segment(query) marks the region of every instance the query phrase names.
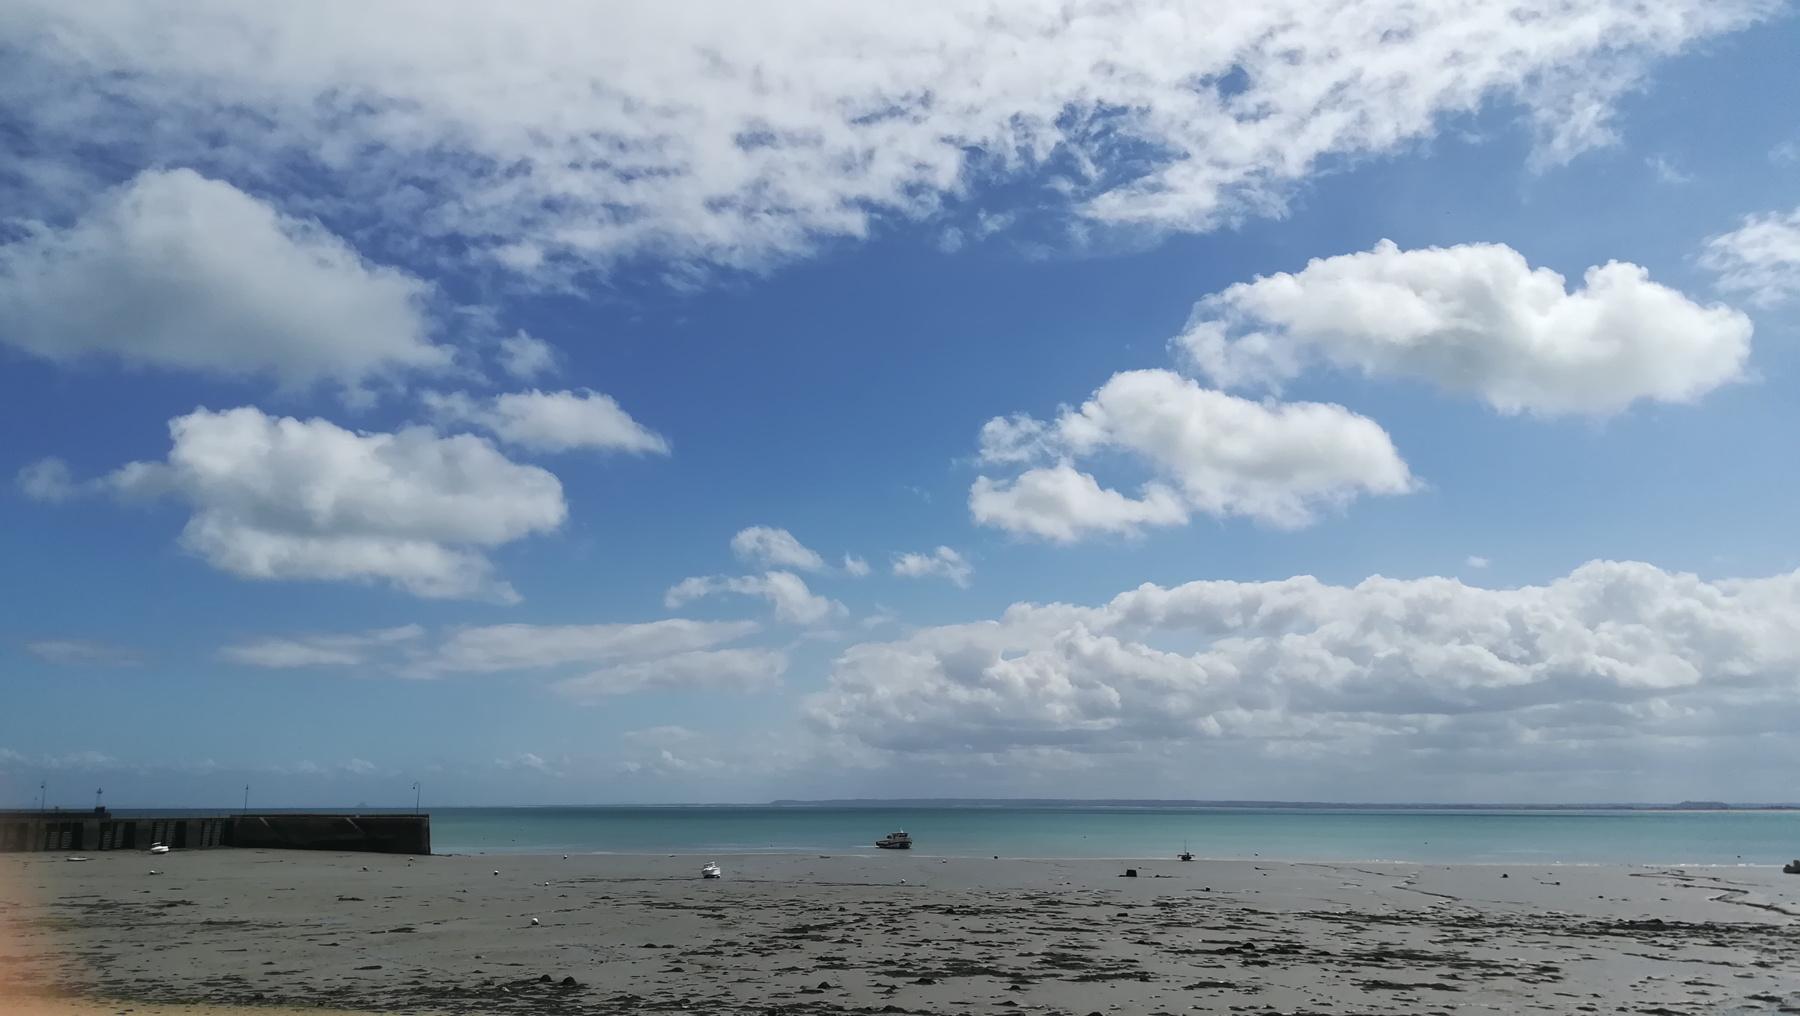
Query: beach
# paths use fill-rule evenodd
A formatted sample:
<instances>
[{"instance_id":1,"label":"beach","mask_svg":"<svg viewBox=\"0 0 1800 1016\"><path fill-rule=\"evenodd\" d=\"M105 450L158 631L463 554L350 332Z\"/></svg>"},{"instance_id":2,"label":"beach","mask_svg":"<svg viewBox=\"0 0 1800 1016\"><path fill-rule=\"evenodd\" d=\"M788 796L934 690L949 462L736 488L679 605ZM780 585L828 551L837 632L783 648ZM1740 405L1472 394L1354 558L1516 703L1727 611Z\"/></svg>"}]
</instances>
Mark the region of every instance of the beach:
<instances>
[{"instance_id":1,"label":"beach","mask_svg":"<svg viewBox=\"0 0 1800 1016\"><path fill-rule=\"evenodd\" d=\"M175 1014L147 1006L465 1013L779 1012L1286 1013L1636 1012L1670 1014L1800 1011L1800 879L1772 867L1526 866L1197 861L945 859L906 853L720 856L724 879L700 880L701 857L656 855L477 855L428 857L219 849L157 856L114 851L77 863L49 854L0 856L0 1003L7 1012Z\"/></svg>"}]
</instances>

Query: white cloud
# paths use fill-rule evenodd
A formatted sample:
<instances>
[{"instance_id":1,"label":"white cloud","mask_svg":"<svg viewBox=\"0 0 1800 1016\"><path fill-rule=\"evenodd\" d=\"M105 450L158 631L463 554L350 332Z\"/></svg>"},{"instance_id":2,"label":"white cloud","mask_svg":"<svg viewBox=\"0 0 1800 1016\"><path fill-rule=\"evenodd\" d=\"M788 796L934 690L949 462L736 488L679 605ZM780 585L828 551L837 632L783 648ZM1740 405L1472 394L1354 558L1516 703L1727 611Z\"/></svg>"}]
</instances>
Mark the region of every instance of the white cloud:
<instances>
[{"instance_id":1,"label":"white cloud","mask_svg":"<svg viewBox=\"0 0 1800 1016\"><path fill-rule=\"evenodd\" d=\"M846 609L842 603L813 593L800 577L790 572L771 571L759 576L711 576L687 578L669 589L664 598L664 605L672 610L699 598L726 593L761 597L768 600L778 620L800 625L813 625L846 614Z\"/></svg>"},{"instance_id":2,"label":"white cloud","mask_svg":"<svg viewBox=\"0 0 1800 1016\"><path fill-rule=\"evenodd\" d=\"M56 503L68 500L82 492L81 486L74 481L68 464L59 458L50 457L37 461L22 468L17 475L17 484L22 493L34 500L51 503Z\"/></svg>"},{"instance_id":3,"label":"white cloud","mask_svg":"<svg viewBox=\"0 0 1800 1016\"><path fill-rule=\"evenodd\" d=\"M495 766L504 771L523 769L530 770L549 776L562 776L561 772L543 757L534 753L524 752L508 757L496 759Z\"/></svg>"},{"instance_id":4,"label":"white cloud","mask_svg":"<svg viewBox=\"0 0 1800 1016\"><path fill-rule=\"evenodd\" d=\"M1624 746L1687 738L1720 747L1752 734L1786 737L1794 719L1794 675L1800 668L1800 573L1713 582L1639 563L1592 562L1546 585L1486 590L1448 578L1368 579L1354 586L1333 586L1305 576L1274 582L1199 581L1171 588L1146 584L1097 607L1015 604L996 620L923 629L897 641L856 644L835 660L827 689L807 699L806 713L821 730L888 751L974 753L1045 749L1117 757L1213 745L1239 765L1295 753L1326 765L1381 759L1402 770L1430 757L1460 757L1528 770L1592 749L1611 767Z\"/></svg>"},{"instance_id":5,"label":"white cloud","mask_svg":"<svg viewBox=\"0 0 1800 1016\"><path fill-rule=\"evenodd\" d=\"M751 526L740 531L731 539L731 549L739 559L756 566L817 571L823 570L825 566L823 559L818 553L802 544L788 530L763 526Z\"/></svg>"},{"instance_id":6,"label":"white cloud","mask_svg":"<svg viewBox=\"0 0 1800 1016\"><path fill-rule=\"evenodd\" d=\"M416 624L352 634L331 634L265 638L221 648L216 655L227 662L272 669L336 666L359 666L379 660L383 654L397 647L415 643L424 636L424 629Z\"/></svg>"},{"instance_id":7,"label":"white cloud","mask_svg":"<svg viewBox=\"0 0 1800 1016\"><path fill-rule=\"evenodd\" d=\"M1683 171L1665 156L1659 154L1645 158L1645 164L1653 173L1660 182L1673 185L1679 185L1692 182L1694 176Z\"/></svg>"},{"instance_id":8,"label":"white cloud","mask_svg":"<svg viewBox=\"0 0 1800 1016\"><path fill-rule=\"evenodd\" d=\"M1492 562L1486 557L1476 555L1472 555L1466 558L1465 563L1468 567L1476 569L1485 569L1489 567Z\"/></svg>"},{"instance_id":9,"label":"white cloud","mask_svg":"<svg viewBox=\"0 0 1800 1016\"><path fill-rule=\"evenodd\" d=\"M495 578L483 549L559 528L567 513L560 484L550 472L509 461L484 439L468 435L444 437L421 427L390 433L354 433L321 419L273 418L250 406L221 412L200 409L170 422L173 445L166 462L132 462L103 481L122 495L173 496L194 509L181 537L182 545L218 569L250 579L384 580L417 596L517 600L511 586Z\"/></svg>"},{"instance_id":10,"label":"white cloud","mask_svg":"<svg viewBox=\"0 0 1800 1016\"><path fill-rule=\"evenodd\" d=\"M1277 386L1316 360L1367 375L1425 380L1449 391L1474 394L1503 412L1611 414L1640 399L1685 404L1740 376L1750 350L1751 322L1743 314L1721 305L1701 306L1672 289L1649 281L1645 269L1619 261L1588 269L1582 286L1569 292L1562 276L1544 267L1533 269L1517 251L1498 243L1406 250L1384 240L1370 251L1313 260L1299 273L1279 273L1230 287L1201 301L1176 345L1193 367L1224 387Z\"/></svg>"},{"instance_id":11,"label":"white cloud","mask_svg":"<svg viewBox=\"0 0 1800 1016\"><path fill-rule=\"evenodd\" d=\"M54 755L49 754L31 755L8 748L0 747L0 771L91 770L116 768L119 764L117 759L102 752L89 749Z\"/></svg>"},{"instance_id":12,"label":"white cloud","mask_svg":"<svg viewBox=\"0 0 1800 1016\"><path fill-rule=\"evenodd\" d=\"M1142 498L1136 499L1114 490L1101 487L1093 476L1079 471L1066 461L1052 466L1030 469L1009 480L995 481L986 476L978 477L971 489L969 504L972 517L977 523L1059 542L1071 542L1093 532L1132 534L1147 525L1181 525L1190 515L1182 498L1162 483L1145 484Z\"/></svg>"},{"instance_id":13,"label":"white cloud","mask_svg":"<svg viewBox=\"0 0 1800 1016\"><path fill-rule=\"evenodd\" d=\"M458 629L416 665L420 673L509 671L662 657L709 648L755 633L760 626L750 621L708 622L676 618L640 623L572 625L507 624Z\"/></svg>"},{"instance_id":14,"label":"white cloud","mask_svg":"<svg viewBox=\"0 0 1800 1016\"><path fill-rule=\"evenodd\" d=\"M1141 370L1116 374L1079 408L1066 408L1049 424L1021 416L991 420L982 430L982 459L989 464L1015 465L1045 458L1057 459L1007 480L978 476L970 492L970 512L977 523L1064 542L1097 532L1132 534L1147 525L1180 525L1192 510L1220 517L1241 516L1278 526L1304 526L1324 507L1342 506L1361 494L1402 494L1416 485L1385 431L1372 421L1332 404L1257 402L1206 389L1167 370ZM1117 452L1149 468L1153 477L1135 498L1101 486L1093 476L1077 469L1072 461Z\"/></svg>"},{"instance_id":15,"label":"white cloud","mask_svg":"<svg viewBox=\"0 0 1800 1016\"><path fill-rule=\"evenodd\" d=\"M767 690L778 686L787 666L787 657L779 651L762 649L727 649L681 653L656 659L618 665L559 682L554 687L559 694L580 701L594 701L613 696L652 690L720 690L746 693Z\"/></svg>"},{"instance_id":16,"label":"white cloud","mask_svg":"<svg viewBox=\"0 0 1800 1016\"><path fill-rule=\"evenodd\" d=\"M1640 83L1650 62L1777 9L1769 0L1698 0L1423 4L1368 0L1322 8L1309 0L1240 5L1176 3L1050 5L1010 0L975 8L948 0L889 7L797 0L774 15L754 4L581 4L335 7L295 5L90 4L21 0L0 21L11 58L0 70L11 116L34 142L34 180L93 165L95 151L132 165L202 161L252 178L304 151L310 173L280 182L372 218L391 235L447 239L512 270L563 276L638 254L738 266L806 252L822 237L864 237L877 216L930 217L992 178L1040 182L1090 223L1198 231L1281 208L1296 182L1344 157L1392 152L1433 134L1445 120L1496 103L1519 107L1536 138L1538 163L1554 163L1613 138L1612 101ZM412 31L429 10L433 31Z\"/></svg>"},{"instance_id":17,"label":"white cloud","mask_svg":"<svg viewBox=\"0 0 1800 1016\"><path fill-rule=\"evenodd\" d=\"M431 637L417 625L350 633L264 637L221 648L216 655L227 662L266 668L353 668L362 676L435 680L455 675L546 672L555 679L547 688L582 701L655 689L720 689L753 692L777 685L787 665L786 655L776 650L717 648L760 630L752 621L710 622L674 618L651 622L573 625L514 624L455 628ZM520 758L511 763L533 768Z\"/></svg>"},{"instance_id":18,"label":"white cloud","mask_svg":"<svg viewBox=\"0 0 1800 1016\"><path fill-rule=\"evenodd\" d=\"M843 558L843 569L846 574L852 577L865 577L869 575L871 570L867 561L860 557L846 553Z\"/></svg>"},{"instance_id":19,"label":"white cloud","mask_svg":"<svg viewBox=\"0 0 1800 1016\"><path fill-rule=\"evenodd\" d=\"M911 578L941 577L955 585L966 588L969 584L973 571L972 567L955 549L940 545L931 553L908 552L895 556L892 565L893 575Z\"/></svg>"},{"instance_id":20,"label":"white cloud","mask_svg":"<svg viewBox=\"0 0 1800 1016\"><path fill-rule=\"evenodd\" d=\"M501 340L499 358L502 369L508 374L521 380L529 381L541 375L555 372L558 361L556 351L548 343L531 336L522 330L511 336Z\"/></svg>"},{"instance_id":21,"label":"white cloud","mask_svg":"<svg viewBox=\"0 0 1800 1016\"><path fill-rule=\"evenodd\" d=\"M663 747L689 743L701 739L702 735L691 729L678 725L662 725L659 726L628 731L620 736L625 740L636 745Z\"/></svg>"},{"instance_id":22,"label":"white cloud","mask_svg":"<svg viewBox=\"0 0 1800 1016\"><path fill-rule=\"evenodd\" d=\"M1770 306L1800 295L1800 206L1788 213L1770 212L1747 216L1738 229L1709 238L1700 257L1703 266L1718 274L1720 289L1744 294L1758 305Z\"/></svg>"},{"instance_id":23,"label":"white cloud","mask_svg":"<svg viewBox=\"0 0 1800 1016\"><path fill-rule=\"evenodd\" d=\"M31 224L23 238L0 247L0 340L42 358L68 363L102 355L140 364L229 375L267 375L290 387L332 380L352 389L375 377L409 369L441 369L450 363L450 351L430 342L424 305L431 287L411 274L365 262L350 245L312 221L292 218L227 184L185 170L149 171L103 197L70 227Z\"/></svg>"},{"instance_id":24,"label":"white cloud","mask_svg":"<svg viewBox=\"0 0 1800 1016\"><path fill-rule=\"evenodd\" d=\"M86 640L44 639L25 643L24 647L31 655L50 663L66 666L135 666L142 662L141 654L134 651Z\"/></svg>"},{"instance_id":25,"label":"white cloud","mask_svg":"<svg viewBox=\"0 0 1800 1016\"><path fill-rule=\"evenodd\" d=\"M580 391L543 392L536 390L506 394L479 400L462 393L425 392L421 397L428 410L441 422L470 424L490 431L507 444L538 452L557 452L586 449L644 454L668 454L668 441L639 424L609 396L584 389Z\"/></svg>"}]
</instances>

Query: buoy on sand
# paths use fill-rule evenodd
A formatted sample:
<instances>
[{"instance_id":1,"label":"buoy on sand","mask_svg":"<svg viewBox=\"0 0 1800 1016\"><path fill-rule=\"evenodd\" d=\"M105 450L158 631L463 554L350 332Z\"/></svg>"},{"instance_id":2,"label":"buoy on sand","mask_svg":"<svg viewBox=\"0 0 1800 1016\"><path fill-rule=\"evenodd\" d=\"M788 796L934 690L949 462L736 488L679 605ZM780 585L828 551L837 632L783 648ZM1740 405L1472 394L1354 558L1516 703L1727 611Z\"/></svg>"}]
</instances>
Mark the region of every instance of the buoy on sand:
<instances>
[{"instance_id":1,"label":"buoy on sand","mask_svg":"<svg viewBox=\"0 0 1800 1016\"><path fill-rule=\"evenodd\" d=\"M534 917L530 919L530 925L534 927L540 926L540 922L538 918Z\"/></svg>"}]
</instances>

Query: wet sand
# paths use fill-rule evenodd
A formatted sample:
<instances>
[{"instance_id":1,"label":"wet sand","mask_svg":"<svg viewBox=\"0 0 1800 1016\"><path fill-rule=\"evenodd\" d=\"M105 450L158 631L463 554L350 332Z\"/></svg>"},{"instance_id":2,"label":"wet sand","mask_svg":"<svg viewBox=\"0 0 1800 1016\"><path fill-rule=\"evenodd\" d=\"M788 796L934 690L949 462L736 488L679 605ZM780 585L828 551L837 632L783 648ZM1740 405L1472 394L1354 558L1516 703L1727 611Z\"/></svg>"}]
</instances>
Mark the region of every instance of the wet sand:
<instances>
[{"instance_id":1,"label":"wet sand","mask_svg":"<svg viewBox=\"0 0 1800 1016\"><path fill-rule=\"evenodd\" d=\"M724 856L725 880L699 880L701 858L621 855L431 857L219 850L162 855L104 853L78 864L50 855L0 856L0 1012L69 1012L45 1001L57 993L123 1001L80 1011L116 1013L143 1003L460 1013L877 1013L1494 1012L1694 1014L1800 1011L1800 878L1765 869L1174 862L947 860L897 852L858 856Z\"/></svg>"}]
</instances>

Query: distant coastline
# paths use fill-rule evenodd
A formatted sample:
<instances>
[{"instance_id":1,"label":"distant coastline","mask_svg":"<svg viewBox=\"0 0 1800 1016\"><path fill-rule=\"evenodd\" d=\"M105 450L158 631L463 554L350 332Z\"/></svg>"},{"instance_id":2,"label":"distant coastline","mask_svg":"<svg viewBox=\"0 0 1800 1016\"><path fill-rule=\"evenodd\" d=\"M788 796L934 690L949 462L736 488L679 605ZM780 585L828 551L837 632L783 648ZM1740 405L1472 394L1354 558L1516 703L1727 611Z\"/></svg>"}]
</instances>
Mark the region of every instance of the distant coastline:
<instances>
[{"instance_id":1,"label":"distant coastline","mask_svg":"<svg viewBox=\"0 0 1800 1016\"><path fill-rule=\"evenodd\" d=\"M1687 800L1673 803L1626 803L1612 802L1557 804L1527 803L1400 803L1233 800L1107 799L1046 799L916 798L896 799L856 798L807 800L787 799L769 802L768 807L819 808L1065 808L1212 809L1422 811L1784 811L1800 809L1800 803L1738 803Z\"/></svg>"}]
</instances>

